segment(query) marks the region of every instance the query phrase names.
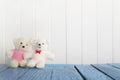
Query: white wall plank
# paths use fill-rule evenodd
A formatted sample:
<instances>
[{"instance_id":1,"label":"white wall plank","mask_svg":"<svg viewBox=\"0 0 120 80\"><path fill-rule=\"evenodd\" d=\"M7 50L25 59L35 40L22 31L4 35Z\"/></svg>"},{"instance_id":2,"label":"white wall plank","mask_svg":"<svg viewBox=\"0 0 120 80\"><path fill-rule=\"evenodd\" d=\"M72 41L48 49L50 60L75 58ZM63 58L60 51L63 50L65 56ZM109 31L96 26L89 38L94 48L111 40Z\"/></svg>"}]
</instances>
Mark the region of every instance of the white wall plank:
<instances>
[{"instance_id":1,"label":"white wall plank","mask_svg":"<svg viewBox=\"0 0 120 80\"><path fill-rule=\"evenodd\" d=\"M20 23L18 22L20 22L19 7L19 1L17 0L13 0L9 1L11 0L6 0L6 2L4 3L6 6L5 11L4 15L5 13L5 18L4 16L5 20L5 30L4 28L5 36L4 38L5 42L5 51L9 50L14 48L13 41L14 38L19 37L20 33L20 25L19 27ZM9 58L6 57L6 61L9 61L7 59Z\"/></svg>"},{"instance_id":2,"label":"white wall plank","mask_svg":"<svg viewBox=\"0 0 120 80\"><path fill-rule=\"evenodd\" d=\"M56 59L54 63L66 63L66 34L65 19L65 0L50 0L52 1L51 6L51 42L52 46L51 44L51 50L55 53L56 57Z\"/></svg>"},{"instance_id":3,"label":"white wall plank","mask_svg":"<svg viewBox=\"0 0 120 80\"><path fill-rule=\"evenodd\" d=\"M113 0L113 62L115 63L119 63L120 61L120 0Z\"/></svg>"},{"instance_id":4,"label":"white wall plank","mask_svg":"<svg viewBox=\"0 0 120 80\"><path fill-rule=\"evenodd\" d=\"M112 62L112 0L98 0L97 3L97 19L98 33L98 63L108 63Z\"/></svg>"},{"instance_id":5,"label":"white wall plank","mask_svg":"<svg viewBox=\"0 0 120 80\"><path fill-rule=\"evenodd\" d=\"M35 0L36 2L34 3L36 3L35 7L36 5L35 10L35 23L36 27L37 37L47 38L48 40L49 36L49 25L50 27L49 20L49 13L50 15L49 9L50 3L49 5L49 0Z\"/></svg>"},{"instance_id":6,"label":"white wall plank","mask_svg":"<svg viewBox=\"0 0 120 80\"><path fill-rule=\"evenodd\" d=\"M81 7L80 3L81 5L81 0L67 0L67 16L66 14L67 18L67 63L70 64L80 64L81 62L81 53L82 55L81 50Z\"/></svg>"},{"instance_id":7,"label":"white wall plank","mask_svg":"<svg viewBox=\"0 0 120 80\"><path fill-rule=\"evenodd\" d=\"M83 52L82 50L83 54L82 56L83 58L83 63L87 64L92 63L97 63L97 34L96 19L96 0L83 0L82 3L82 20L83 34L83 38L82 40L83 44L82 48L83 46Z\"/></svg>"},{"instance_id":8,"label":"white wall plank","mask_svg":"<svg viewBox=\"0 0 120 80\"><path fill-rule=\"evenodd\" d=\"M0 64L6 63L5 62L5 58L4 45L4 34L5 20L5 11L6 5L4 5L5 1L4 0L0 0L0 12L1 10L0 15L0 45L1 43L0 48Z\"/></svg>"},{"instance_id":9,"label":"white wall plank","mask_svg":"<svg viewBox=\"0 0 120 80\"><path fill-rule=\"evenodd\" d=\"M33 5L34 7L34 2L33 1L35 0L21 0L20 3L20 29L21 33L20 31L22 37L27 37L32 38L33 37L34 39L35 35L35 31L36 27L34 25L34 11L33 13L34 9Z\"/></svg>"}]
</instances>

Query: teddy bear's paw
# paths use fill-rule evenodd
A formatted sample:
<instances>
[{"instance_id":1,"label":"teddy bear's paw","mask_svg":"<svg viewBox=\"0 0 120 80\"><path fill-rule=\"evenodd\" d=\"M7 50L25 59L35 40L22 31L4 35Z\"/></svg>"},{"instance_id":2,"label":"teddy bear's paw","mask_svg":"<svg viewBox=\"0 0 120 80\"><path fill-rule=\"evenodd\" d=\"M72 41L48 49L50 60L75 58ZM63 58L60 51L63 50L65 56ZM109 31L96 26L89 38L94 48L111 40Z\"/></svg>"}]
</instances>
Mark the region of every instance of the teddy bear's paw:
<instances>
[{"instance_id":1,"label":"teddy bear's paw","mask_svg":"<svg viewBox=\"0 0 120 80\"><path fill-rule=\"evenodd\" d=\"M28 62L27 67L35 67L35 63L33 62Z\"/></svg>"},{"instance_id":2,"label":"teddy bear's paw","mask_svg":"<svg viewBox=\"0 0 120 80\"><path fill-rule=\"evenodd\" d=\"M51 60L55 60L55 55L53 54L51 54L50 58Z\"/></svg>"},{"instance_id":3,"label":"teddy bear's paw","mask_svg":"<svg viewBox=\"0 0 120 80\"><path fill-rule=\"evenodd\" d=\"M32 53L26 53L23 55L24 59L28 59L32 57Z\"/></svg>"},{"instance_id":4,"label":"teddy bear's paw","mask_svg":"<svg viewBox=\"0 0 120 80\"><path fill-rule=\"evenodd\" d=\"M40 63L35 66L38 68L44 68L46 66L44 64L40 64Z\"/></svg>"},{"instance_id":5,"label":"teddy bear's paw","mask_svg":"<svg viewBox=\"0 0 120 80\"><path fill-rule=\"evenodd\" d=\"M19 65L17 61L12 61L10 66L14 68L17 68Z\"/></svg>"},{"instance_id":6,"label":"teddy bear's paw","mask_svg":"<svg viewBox=\"0 0 120 80\"><path fill-rule=\"evenodd\" d=\"M46 54L47 57L46 58L50 60L55 60L55 55L53 54Z\"/></svg>"},{"instance_id":7,"label":"teddy bear's paw","mask_svg":"<svg viewBox=\"0 0 120 80\"><path fill-rule=\"evenodd\" d=\"M11 64L11 67L16 68L18 67L18 64Z\"/></svg>"},{"instance_id":8,"label":"teddy bear's paw","mask_svg":"<svg viewBox=\"0 0 120 80\"><path fill-rule=\"evenodd\" d=\"M20 66L23 67L25 67L27 63L27 62L28 61L24 60L20 62Z\"/></svg>"},{"instance_id":9,"label":"teddy bear's paw","mask_svg":"<svg viewBox=\"0 0 120 80\"><path fill-rule=\"evenodd\" d=\"M35 67L35 65L31 63L29 63L28 62L27 67Z\"/></svg>"},{"instance_id":10,"label":"teddy bear's paw","mask_svg":"<svg viewBox=\"0 0 120 80\"><path fill-rule=\"evenodd\" d=\"M9 52L6 52L6 56L9 58L12 58L12 54L13 55L11 51L7 51Z\"/></svg>"}]
</instances>

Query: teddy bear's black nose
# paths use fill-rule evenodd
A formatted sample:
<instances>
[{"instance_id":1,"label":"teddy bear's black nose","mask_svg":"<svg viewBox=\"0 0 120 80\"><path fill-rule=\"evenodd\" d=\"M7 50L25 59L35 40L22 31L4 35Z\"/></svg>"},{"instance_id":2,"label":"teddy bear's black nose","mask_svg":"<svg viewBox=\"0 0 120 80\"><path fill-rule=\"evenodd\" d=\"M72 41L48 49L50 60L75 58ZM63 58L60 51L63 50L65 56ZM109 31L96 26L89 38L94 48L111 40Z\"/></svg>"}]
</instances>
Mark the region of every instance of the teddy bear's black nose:
<instances>
[{"instance_id":1,"label":"teddy bear's black nose","mask_svg":"<svg viewBox=\"0 0 120 80\"><path fill-rule=\"evenodd\" d=\"M22 48L25 48L25 46L22 46Z\"/></svg>"},{"instance_id":2,"label":"teddy bear's black nose","mask_svg":"<svg viewBox=\"0 0 120 80\"><path fill-rule=\"evenodd\" d=\"M41 46L41 44L37 44L40 46Z\"/></svg>"}]
</instances>

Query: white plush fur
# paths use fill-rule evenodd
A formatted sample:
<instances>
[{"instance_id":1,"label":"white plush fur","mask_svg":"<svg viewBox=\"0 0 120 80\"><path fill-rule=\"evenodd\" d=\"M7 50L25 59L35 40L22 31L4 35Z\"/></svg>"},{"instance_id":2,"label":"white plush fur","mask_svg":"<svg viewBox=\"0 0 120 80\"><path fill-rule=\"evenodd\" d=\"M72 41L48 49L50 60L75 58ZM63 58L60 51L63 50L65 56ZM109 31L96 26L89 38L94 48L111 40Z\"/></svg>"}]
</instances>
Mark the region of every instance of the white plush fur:
<instances>
[{"instance_id":1,"label":"white plush fur","mask_svg":"<svg viewBox=\"0 0 120 80\"><path fill-rule=\"evenodd\" d=\"M48 42L44 39L40 39L38 40L34 40L32 44L33 51L33 55L31 59L28 63L27 66L30 67L44 68L45 64L45 60L48 59L49 59L53 60L55 57L55 55L48 51ZM41 54L35 54L35 50L41 50ZM40 44L40 45L39 46L39 44Z\"/></svg>"},{"instance_id":2,"label":"white plush fur","mask_svg":"<svg viewBox=\"0 0 120 80\"><path fill-rule=\"evenodd\" d=\"M11 62L10 66L11 64L11 67L17 68L15 67L21 66L22 67L26 66L27 62L27 58L28 60L32 55L31 50L30 52L30 48L31 44L30 46L30 40L25 38L17 38L19 39L15 39L14 42L15 49L23 50L27 50L27 51L23 56L24 60L20 61L13 59L12 58L12 53L13 55L12 51L7 51L7 53L6 53L8 57L12 59ZM21 46L26 46L24 48ZM23 42L22 43L22 44L19 43Z\"/></svg>"}]
</instances>

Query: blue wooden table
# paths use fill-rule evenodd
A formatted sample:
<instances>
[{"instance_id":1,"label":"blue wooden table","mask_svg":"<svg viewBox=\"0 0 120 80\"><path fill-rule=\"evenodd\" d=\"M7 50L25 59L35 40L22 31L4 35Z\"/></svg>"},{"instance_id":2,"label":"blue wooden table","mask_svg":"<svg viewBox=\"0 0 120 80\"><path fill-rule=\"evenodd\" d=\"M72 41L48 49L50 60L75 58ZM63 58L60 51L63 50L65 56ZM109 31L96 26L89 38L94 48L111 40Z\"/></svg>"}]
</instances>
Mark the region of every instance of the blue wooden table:
<instances>
[{"instance_id":1,"label":"blue wooden table","mask_svg":"<svg viewBox=\"0 0 120 80\"><path fill-rule=\"evenodd\" d=\"M44 69L30 68L12 68L6 65L2 64L0 66L0 80L120 80L120 64L98 64L84 65L80 65L64 64L47 64L45 68Z\"/></svg>"}]
</instances>

